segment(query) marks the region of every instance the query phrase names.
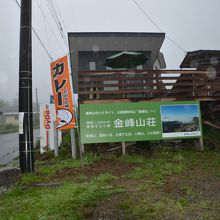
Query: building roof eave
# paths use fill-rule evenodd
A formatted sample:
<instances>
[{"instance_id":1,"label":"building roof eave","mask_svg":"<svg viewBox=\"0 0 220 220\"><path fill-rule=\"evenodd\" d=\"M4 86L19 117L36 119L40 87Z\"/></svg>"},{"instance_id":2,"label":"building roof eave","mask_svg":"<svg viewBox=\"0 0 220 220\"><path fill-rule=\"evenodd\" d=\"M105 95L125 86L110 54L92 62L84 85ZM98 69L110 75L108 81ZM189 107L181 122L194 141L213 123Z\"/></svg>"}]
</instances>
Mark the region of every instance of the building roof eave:
<instances>
[{"instance_id":1,"label":"building roof eave","mask_svg":"<svg viewBox=\"0 0 220 220\"><path fill-rule=\"evenodd\" d=\"M182 62L180 66L180 68L196 68L196 65L201 61L207 61L207 64L210 64L210 60L213 56L214 57L220 58L220 50L195 50L197 51L193 51L187 52L187 53Z\"/></svg>"},{"instance_id":2,"label":"building roof eave","mask_svg":"<svg viewBox=\"0 0 220 220\"><path fill-rule=\"evenodd\" d=\"M151 57L152 63L155 61L164 41L165 37L165 33L158 33L136 32L79 32L75 33L71 32L73 33L68 33L69 46L70 51L93 51L94 44L99 51L125 51L123 50L132 51L151 51Z\"/></svg>"}]
</instances>

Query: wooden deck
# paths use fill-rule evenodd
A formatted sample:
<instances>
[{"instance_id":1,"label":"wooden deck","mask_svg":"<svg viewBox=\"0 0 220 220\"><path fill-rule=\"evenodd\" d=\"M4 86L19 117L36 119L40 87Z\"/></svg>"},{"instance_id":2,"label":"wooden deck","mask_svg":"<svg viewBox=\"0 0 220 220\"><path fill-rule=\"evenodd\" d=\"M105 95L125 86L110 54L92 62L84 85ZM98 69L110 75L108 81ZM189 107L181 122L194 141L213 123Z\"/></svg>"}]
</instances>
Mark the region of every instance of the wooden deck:
<instances>
[{"instance_id":1,"label":"wooden deck","mask_svg":"<svg viewBox=\"0 0 220 220\"><path fill-rule=\"evenodd\" d=\"M217 77L214 79L209 79L205 71L179 70L161 70L149 71L143 70L139 71L129 70L123 71L80 71L79 76L78 83L79 103L119 102L124 101L126 102L131 101L164 101L187 100L214 101L220 100L220 78L217 72Z\"/></svg>"}]
</instances>

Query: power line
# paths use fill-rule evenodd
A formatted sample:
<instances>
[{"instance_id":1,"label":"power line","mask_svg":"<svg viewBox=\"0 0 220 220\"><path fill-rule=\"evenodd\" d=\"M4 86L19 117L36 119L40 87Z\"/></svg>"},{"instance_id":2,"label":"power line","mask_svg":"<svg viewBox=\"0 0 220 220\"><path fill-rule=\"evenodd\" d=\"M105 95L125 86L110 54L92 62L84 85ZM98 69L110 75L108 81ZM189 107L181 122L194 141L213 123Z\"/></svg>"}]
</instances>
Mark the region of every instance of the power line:
<instances>
[{"instance_id":1,"label":"power line","mask_svg":"<svg viewBox=\"0 0 220 220\"><path fill-rule=\"evenodd\" d=\"M15 0L16 4L20 7L20 5L18 1L19 0Z\"/></svg>"},{"instance_id":2,"label":"power line","mask_svg":"<svg viewBox=\"0 0 220 220\"><path fill-rule=\"evenodd\" d=\"M45 13L44 15L43 4L41 0L38 0L36 1L39 8L43 16L44 26L46 36L46 40L48 47L48 49L51 53L50 43L48 35L48 30L46 22L47 22L46 17Z\"/></svg>"},{"instance_id":3,"label":"power line","mask_svg":"<svg viewBox=\"0 0 220 220\"><path fill-rule=\"evenodd\" d=\"M53 35L56 39L58 42L61 43L57 35L54 31L54 30L51 25L48 21L44 11L43 9L43 5L41 0L38 0L37 1L37 3L40 10L43 16L44 20L45 27L47 36L48 43L49 41L49 40L47 32L46 24L46 22L49 28L53 34ZM40 3L38 2L40 1ZM61 45L62 48L62 45L60 44Z\"/></svg>"},{"instance_id":4,"label":"power line","mask_svg":"<svg viewBox=\"0 0 220 220\"><path fill-rule=\"evenodd\" d=\"M57 5L54 6L54 4L52 0L48 0L50 1L55 13L58 20L59 25L60 29L63 34L63 38L65 43L67 47L67 51L68 49L68 42L64 32L64 28L63 27L64 26L65 28L66 26L63 19L62 18L61 14L58 9L57 10L55 6ZM63 24L63 26L62 25L61 22L62 20ZM57 13L58 11L58 15ZM60 15L60 19L59 18ZM60 20L61 19L61 21Z\"/></svg>"},{"instance_id":5,"label":"power line","mask_svg":"<svg viewBox=\"0 0 220 220\"><path fill-rule=\"evenodd\" d=\"M46 47L44 45L42 41L34 28L32 26L32 29L36 36L39 41L47 54L51 61L53 60L53 58L50 54Z\"/></svg>"},{"instance_id":6,"label":"power line","mask_svg":"<svg viewBox=\"0 0 220 220\"><path fill-rule=\"evenodd\" d=\"M55 8L51 0L47 0L46 3L47 1L47 5L50 12L53 18L62 38L66 47L67 47L67 51L68 49L68 42L66 38L65 39L65 34L64 34L62 25L58 16Z\"/></svg>"},{"instance_id":7,"label":"power line","mask_svg":"<svg viewBox=\"0 0 220 220\"><path fill-rule=\"evenodd\" d=\"M67 27L62 16L62 13L60 13L59 6L58 8L55 0L53 3L56 9L57 8L56 12L57 11L61 21L62 21L64 27L67 31Z\"/></svg>"},{"instance_id":8,"label":"power line","mask_svg":"<svg viewBox=\"0 0 220 220\"><path fill-rule=\"evenodd\" d=\"M144 15L149 21L150 19L150 21L160 32L164 32L157 24L147 13L141 6L142 5L138 4L136 0L132 0L133 2L139 9ZM182 47L176 42L168 35L166 33L166 38L171 42L178 48L186 54L186 50Z\"/></svg>"},{"instance_id":9,"label":"power line","mask_svg":"<svg viewBox=\"0 0 220 220\"><path fill-rule=\"evenodd\" d=\"M52 62L53 58L50 54L46 47L45 46L40 37L36 31L32 25L32 29L38 40L43 48ZM19 5L18 0L14 0L16 4L17 4L19 8L21 8L20 3Z\"/></svg>"}]
</instances>

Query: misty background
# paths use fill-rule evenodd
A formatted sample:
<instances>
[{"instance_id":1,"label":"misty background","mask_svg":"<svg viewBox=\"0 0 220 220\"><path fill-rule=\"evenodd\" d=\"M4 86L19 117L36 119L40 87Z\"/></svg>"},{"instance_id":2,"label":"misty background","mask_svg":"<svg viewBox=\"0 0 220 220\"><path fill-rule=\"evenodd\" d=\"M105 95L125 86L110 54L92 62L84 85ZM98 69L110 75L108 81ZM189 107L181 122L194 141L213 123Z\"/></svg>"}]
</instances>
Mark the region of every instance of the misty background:
<instances>
[{"instance_id":1,"label":"misty background","mask_svg":"<svg viewBox=\"0 0 220 220\"><path fill-rule=\"evenodd\" d=\"M220 50L220 32L219 28L220 24L220 16L219 12L220 4L220 0L156 0L152 1L146 0L135 0L152 20L156 23L157 27L151 22L137 6L133 0L52 0L61 22L65 37L61 37L53 17L48 6L48 0L33 0L33 15L32 25L50 54L52 59L56 59L68 53L67 32L158 32L163 31L179 45L179 48L172 42L166 38L161 50L164 54L167 66L167 69L178 69L185 55L184 51L190 51L202 49ZM19 27L20 23L20 9L15 0L0 0L1 7L0 26L0 99L7 102L16 103L18 96ZM50 72L49 65L51 60L45 51L34 33L33 34L33 101L35 101L35 89L38 88L39 103L49 103L49 99L51 92ZM20 4L20 0L16 1Z\"/></svg>"}]
</instances>

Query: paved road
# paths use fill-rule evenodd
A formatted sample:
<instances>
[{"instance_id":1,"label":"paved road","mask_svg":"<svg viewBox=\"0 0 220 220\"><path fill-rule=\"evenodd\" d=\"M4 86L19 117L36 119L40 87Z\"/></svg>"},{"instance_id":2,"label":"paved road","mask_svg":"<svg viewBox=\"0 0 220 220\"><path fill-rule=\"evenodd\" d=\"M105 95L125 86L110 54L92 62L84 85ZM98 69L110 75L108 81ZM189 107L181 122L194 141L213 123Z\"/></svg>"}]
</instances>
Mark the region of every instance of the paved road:
<instances>
[{"instance_id":1,"label":"paved road","mask_svg":"<svg viewBox=\"0 0 220 220\"><path fill-rule=\"evenodd\" d=\"M18 133L12 133L8 134L0 135L0 165L6 165L10 163L13 159L17 157L19 153L19 137ZM34 137L39 136L40 131L38 130L34 130ZM34 139L36 139L35 137Z\"/></svg>"}]
</instances>

